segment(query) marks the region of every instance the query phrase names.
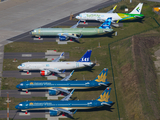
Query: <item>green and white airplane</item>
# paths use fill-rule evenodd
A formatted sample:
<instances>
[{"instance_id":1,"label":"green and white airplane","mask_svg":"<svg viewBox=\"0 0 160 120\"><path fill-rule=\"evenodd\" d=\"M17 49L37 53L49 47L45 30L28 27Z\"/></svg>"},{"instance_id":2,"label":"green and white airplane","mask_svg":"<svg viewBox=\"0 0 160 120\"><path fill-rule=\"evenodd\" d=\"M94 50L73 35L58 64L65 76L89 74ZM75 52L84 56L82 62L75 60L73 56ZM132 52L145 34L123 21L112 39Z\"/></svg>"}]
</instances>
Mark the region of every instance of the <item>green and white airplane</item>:
<instances>
[{"instance_id":1,"label":"green and white airplane","mask_svg":"<svg viewBox=\"0 0 160 120\"><path fill-rule=\"evenodd\" d=\"M110 26L111 24L112 18L111 17L107 18L103 24L98 28L77 28L77 27L80 22L80 19L78 23L74 25L70 28L42 28L36 29L32 31L31 32L32 36L38 37L40 38L42 36L59 36L59 40L63 41L64 40L69 40L67 39L72 38L77 39L82 37L82 35L85 36L90 36L104 33L108 32L112 32L113 30L113 28L112 30Z\"/></svg>"},{"instance_id":2,"label":"green and white airplane","mask_svg":"<svg viewBox=\"0 0 160 120\"><path fill-rule=\"evenodd\" d=\"M112 23L116 23L116 22L118 23L119 21L132 20L139 18L143 18L144 16L145 15L141 14L141 10L142 10L143 3L139 3L134 9L132 12L128 13L113 13L114 9L115 11L116 6L111 10L106 13L88 13L90 12L80 13L80 14L76 16L76 18L82 21L84 21L85 24L86 20L94 20L98 21L103 22L109 17L112 17Z\"/></svg>"}]
</instances>

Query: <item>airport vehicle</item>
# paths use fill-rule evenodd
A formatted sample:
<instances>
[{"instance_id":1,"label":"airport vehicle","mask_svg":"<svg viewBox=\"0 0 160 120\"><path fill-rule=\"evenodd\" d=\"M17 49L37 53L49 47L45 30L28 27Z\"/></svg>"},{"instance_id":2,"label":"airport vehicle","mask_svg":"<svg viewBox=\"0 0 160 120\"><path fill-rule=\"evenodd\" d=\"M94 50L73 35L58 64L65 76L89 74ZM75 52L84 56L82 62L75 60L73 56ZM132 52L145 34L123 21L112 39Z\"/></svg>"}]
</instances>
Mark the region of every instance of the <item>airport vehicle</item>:
<instances>
[{"instance_id":1,"label":"airport vehicle","mask_svg":"<svg viewBox=\"0 0 160 120\"><path fill-rule=\"evenodd\" d=\"M140 18L143 18L144 16L145 15L141 14L141 10L142 10L143 3L139 3L130 13L111 13L115 10L111 10L111 12L107 13L88 13L90 12L80 13L80 14L76 16L76 18L82 21L86 22L86 20L94 20L98 21L103 22L109 17L112 17L112 23L116 23L116 22L118 23L119 21L132 20Z\"/></svg>"},{"instance_id":2,"label":"airport vehicle","mask_svg":"<svg viewBox=\"0 0 160 120\"><path fill-rule=\"evenodd\" d=\"M67 113L69 115L73 116L73 115L77 110L78 109L86 109L97 108L106 105L111 106L113 102L111 101L110 100L110 94L111 88L107 87L99 97L95 100L69 100L69 99L72 95L74 90L72 90L72 92L64 98L59 101L53 101L47 100L49 101L26 101L22 102L15 106L16 109L23 111L27 112L26 113L26 115L29 110L49 110L50 116L56 116L61 114L62 113ZM77 109L73 112L69 111L72 110L74 110L72 109Z\"/></svg>"},{"instance_id":3,"label":"airport vehicle","mask_svg":"<svg viewBox=\"0 0 160 120\"><path fill-rule=\"evenodd\" d=\"M71 92L67 90L76 89L86 89L96 87L103 86L101 85L106 86L110 83L107 81L107 77L108 69L104 68L98 76L93 80L84 80L72 81L68 81L68 80L72 75L74 71L72 71L72 73L68 76L60 81L26 81L22 82L16 86L18 89L22 89L22 91L35 90L48 89L49 95L56 95L60 93L61 91L61 93L65 93L69 94Z\"/></svg>"},{"instance_id":4,"label":"airport vehicle","mask_svg":"<svg viewBox=\"0 0 160 120\"><path fill-rule=\"evenodd\" d=\"M84 36L88 36L100 34L108 32L112 32L114 30L110 28L110 26L112 18L110 17L108 18L106 18L106 19L102 25L98 28L77 28L77 27L80 22L80 21L75 25L70 28L39 28L32 31L31 32L32 35L36 37L47 36L59 36L59 40L61 41L68 40L70 38L78 39L82 37L82 35Z\"/></svg>"},{"instance_id":5,"label":"airport vehicle","mask_svg":"<svg viewBox=\"0 0 160 120\"><path fill-rule=\"evenodd\" d=\"M81 59L77 61L71 61L59 62L60 58L62 57L64 53L61 54L60 57L57 58L51 62L25 62L18 66L17 68L21 70L29 72L29 70L40 70L40 74L43 76L48 75L52 73L61 73L65 72L61 70L69 70L78 68L83 67L89 66L91 67L95 64L91 62L90 59L91 54L92 50L87 50L87 52L83 55Z\"/></svg>"}]
</instances>

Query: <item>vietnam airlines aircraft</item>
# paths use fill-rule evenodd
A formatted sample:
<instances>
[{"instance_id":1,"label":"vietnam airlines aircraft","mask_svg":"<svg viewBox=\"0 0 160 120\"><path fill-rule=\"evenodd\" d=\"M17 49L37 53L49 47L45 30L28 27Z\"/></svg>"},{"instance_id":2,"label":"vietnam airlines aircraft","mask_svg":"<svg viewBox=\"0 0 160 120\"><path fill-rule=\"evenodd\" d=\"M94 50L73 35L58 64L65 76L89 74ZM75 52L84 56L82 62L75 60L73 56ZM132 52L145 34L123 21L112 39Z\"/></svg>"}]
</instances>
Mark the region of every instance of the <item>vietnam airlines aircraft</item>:
<instances>
[{"instance_id":1,"label":"vietnam airlines aircraft","mask_svg":"<svg viewBox=\"0 0 160 120\"><path fill-rule=\"evenodd\" d=\"M75 25L70 28L42 28L36 29L32 31L31 32L32 35L36 37L47 36L59 36L59 40L63 41L64 40L68 40L68 38L72 38L77 39L82 37L82 35L84 36L88 36L100 34L108 32L112 32L113 30L110 26L112 19L113 18L110 17L106 18L106 20L104 20L104 23L98 28L77 28L77 27L80 22L80 21Z\"/></svg>"},{"instance_id":2,"label":"vietnam airlines aircraft","mask_svg":"<svg viewBox=\"0 0 160 120\"><path fill-rule=\"evenodd\" d=\"M69 99L72 95L74 90L67 96L59 101L27 101L22 102L15 106L15 108L19 110L24 111L27 113L28 110L49 110L50 116L56 116L61 114L62 113L66 113L72 116L77 110L78 109L88 109L101 107L105 105L112 106L113 101L110 101L110 94L111 88L107 87L103 92L96 100L69 100ZM72 110L75 109L75 112L71 112L70 110Z\"/></svg>"},{"instance_id":3,"label":"vietnam airlines aircraft","mask_svg":"<svg viewBox=\"0 0 160 120\"><path fill-rule=\"evenodd\" d=\"M110 83L107 81L107 77L108 69L104 68L98 76L93 80L85 80L81 81L83 80L73 81L68 81L68 79L72 76L73 72L68 76L60 81L26 81L22 82L16 86L18 89L22 89L24 91L32 90L37 89L35 90L48 89L49 91L49 95L56 95L60 93L60 92L63 93L67 93L67 94L71 93L67 90L76 89L86 89L96 87L102 86L102 85L106 86Z\"/></svg>"},{"instance_id":4,"label":"vietnam airlines aircraft","mask_svg":"<svg viewBox=\"0 0 160 120\"><path fill-rule=\"evenodd\" d=\"M76 61L71 62L67 61L63 62L58 62L61 57L62 57L64 53L61 54L60 57L59 57L51 62L27 62L23 63L17 67L18 69L29 72L29 70L40 70L40 74L43 76L51 74L52 72L55 73L63 73L59 71L64 70L69 70L78 68L83 67L89 66L91 67L95 64L91 62L90 59L91 54L92 50L88 50L82 57L81 59L76 62Z\"/></svg>"},{"instance_id":5,"label":"vietnam airlines aircraft","mask_svg":"<svg viewBox=\"0 0 160 120\"><path fill-rule=\"evenodd\" d=\"M129 20L133 20L139 18L143 18L144 16L145 15L141 14L141 10L142 10L143 3L139 3L134 9L132 12L128 13L113 13L113 12L116 6L113 8L113 10L112 10L107 13L88 13L90 12L81 13L75 17L78 19L85 22L87 20L94 20L98 21L103 22L109 17L112 17L112 21L113 23L117 22L118 23L120 21Z\"/></svg>"}]
</instances>

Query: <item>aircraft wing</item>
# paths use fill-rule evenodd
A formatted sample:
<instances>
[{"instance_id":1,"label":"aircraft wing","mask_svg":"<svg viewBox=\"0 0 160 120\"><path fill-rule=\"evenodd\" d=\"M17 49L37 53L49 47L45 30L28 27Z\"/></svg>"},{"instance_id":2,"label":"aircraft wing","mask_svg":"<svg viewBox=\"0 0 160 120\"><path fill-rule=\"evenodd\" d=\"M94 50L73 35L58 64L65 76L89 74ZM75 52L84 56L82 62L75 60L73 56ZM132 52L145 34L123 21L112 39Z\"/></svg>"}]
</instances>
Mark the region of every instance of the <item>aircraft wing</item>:
<instances>
[{"instance_id":1,"label":"aircraft wing","mask_svg":"<svg viewBox=\"0 0 160 120\"><path fill-rule=\"evenodd\" d=\"M81 20L80 20L76 23L78 24L76 24L69 28L77 28L77 27L79 24Z\"/></svg>"},{"instance_id":2,"label":"aircraft wing","mask_svg":"<svg viewBox=\"0 0 160 120\"><path fill-rule=\"evenodd\" d=\"M70 73L71 74L61 80L62 81L68 81L69 79L72 75L74 71L74 70Z\"/></svg>"},{"instance_id":3,"label":"aircraft wing","mask_svg":"<svg viewBox=\"0 0 160 120\"><path fill-rule=\"evenodd\" d=\"M68 101L72 95L74 91L74 89L70 92L71 93L62 99L60 100L63 101Z\"/></svg>"},{"instance_id":4,"label":"aircraft wing","mask_svg":"<svg viewBox=\"0 0 160 120\"><path fill-rule=\"evenodd\" d=\"M67 90L65 90L61 88L53 88L59 91L64 92L68 94L69 94L71 93ZM67 96L66 95L66 97L67 97Z\"/></svg>"},{"instance_id":5,"label":"aircraft wing","mask_svg":"<svg viewBox=\"0 0 160 120\"><path fill-rule=\"evenodd\" d=\"M107 12L108 13L113 13L117 6L117 4L113 9Z\"/></svg>"},{"instance_id":6,"label":"aircraft wing","mask_svg":"<svg viewBox=\"0 0 160 120\"><path fill-rule=\"evenodd\" d=\"M59 57L51 61L54 62L58 62L64 54L64 51Z\"/></svg>"},{"instance_id":7,"label":"aircraft wing","mask_svg":"<svg viewBox=\"0 0 160 120\"><path fill-rule=\"evenodd\" d=\"M56 110L57 110L68 114L72 116L74 115L72 114L75 114L77 110L76 110L73 112L71 112L67 110L60 108L56 107L56 108L53 109Z\"/></svg>"}]
</instances>

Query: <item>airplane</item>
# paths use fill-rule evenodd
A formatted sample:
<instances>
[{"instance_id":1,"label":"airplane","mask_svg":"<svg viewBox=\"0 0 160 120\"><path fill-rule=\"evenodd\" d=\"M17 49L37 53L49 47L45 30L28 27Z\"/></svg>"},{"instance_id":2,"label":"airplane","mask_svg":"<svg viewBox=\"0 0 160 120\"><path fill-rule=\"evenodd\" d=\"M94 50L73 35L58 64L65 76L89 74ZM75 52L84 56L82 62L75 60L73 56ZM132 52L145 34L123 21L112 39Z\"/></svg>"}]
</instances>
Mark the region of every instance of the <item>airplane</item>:
<instances>
[{"instance_id":1,"label":"airplane","mask_svg":"<svg viewBox=\"0 0 160 120\"><path fill-rule=\"evenodd\" d=\"M52 100L42 101L27 101L21 102L17 105L14 107L17 109L23 111L27 114L28 111L31 110L49 110L50 116L57 116L61 114L61 113L65 113L71 116L76 113L77 109L89 109L101 107L106 105L108 106L112 106L113 102L111 101L110 100L110 94L111 88L107 87L99 97L95 100L69 100L72 95L74 90L72 90L72 92L64 98L60 100L55 101L57 100L51 101ZM73 112L69 111L72 110L75 109L75 111Z\"/></svg>"},{"instance_id":2,"label":"airplane","mask_svg":"<svg viewBox=\"0 0 160 120\"><path fill-rule=\"evenodd\" d=\"M24 71L28 71L26 72L29 73L29 70L40 70L40 72L41 76L50 75L52 73L62 73L66 70L69 70L78 68L83 67L87 67L87 66L91 67L95 64L94 63L90 61L90 57L92 52L92 50L87 50L87 52L77 61L71 61L59 62L60 58L63 56L64 52L57 58L55 59L51 62L25 62L18 66L17 68ZM65 70L62 72L60 71Z\"/></svg>"},{"instance_id":3,"label":"airplane","mask_svg":"<svg viewBox=\"0 0 160 120\"><path fill-rule=\"evenodd\" d=\"M61 41L68 40L70 38L78 39L82 37L82 35L84 36L88 36L100 34L108 32L112 32L113 30L110 26L112 18L110 17L109 16L99 28L77 28L78 24L80 23L80 19L77 24L72 26L71 28L39 28L32 31L29 33L33 36L41 38L41 36L59 36L59 40Z\"/></svg>"},{"instance_id":4,"label":"airplane","mask_svg":"<svg viewBox=\"0 0 160 120\"><path fill-rule=\"evenodd\" d=\"M101 85L106 86L108 86L109 82L107 81L107 77L108 69L106 68L104 68L98 76L93 80L85 80L81 81L83 80L73 81L68 81L68 80L72 75L74 71L71 72L69 76L66 77L60 81L26 81L22 82L16 86L18 89L22 89L22 91L24 91L28 92L28 90L42 90L47 89L49 93L49 95L56 95L60 93L60 92L63 93L69 94L70 93L69 90L74 89L86 89L96 87L103 86Z\"/></svg>"},{"instance_id":5,"label":"airplane","mask_svg":"<svg viewBox=\"0 0 160 120\"><path fill-rule=\"evenodd\" d=\"M103 22L107 19L105 18L112 17L112 23L116 23L116 22L118 23L119 21L132 20L140 18L144 18L144 15L142 14L141 13L142 8L143 4L144 3L140 3L129 13L113 13L113 12L116 7L116 6L113 8L114 9L106 13L88 13L90 12L80 13L80 14L76 16L76 18L82 21L84 21L85 24L86 20L94 20L98 21Z\"/></svg>"}]
</instances>

